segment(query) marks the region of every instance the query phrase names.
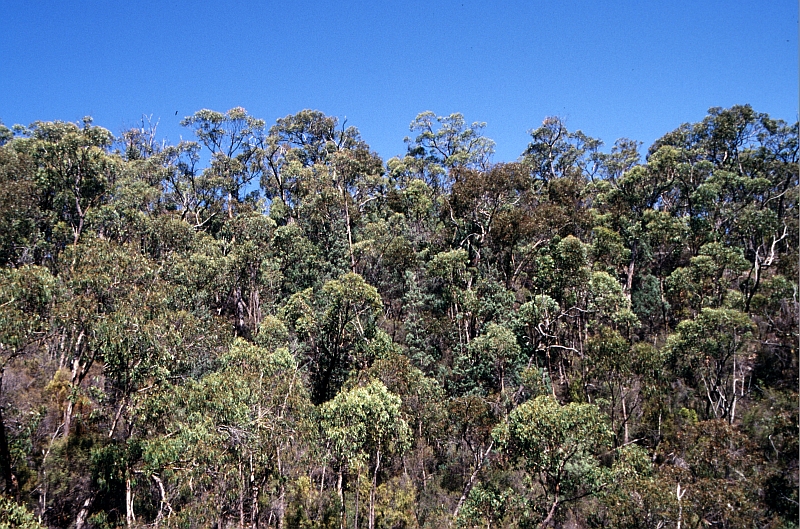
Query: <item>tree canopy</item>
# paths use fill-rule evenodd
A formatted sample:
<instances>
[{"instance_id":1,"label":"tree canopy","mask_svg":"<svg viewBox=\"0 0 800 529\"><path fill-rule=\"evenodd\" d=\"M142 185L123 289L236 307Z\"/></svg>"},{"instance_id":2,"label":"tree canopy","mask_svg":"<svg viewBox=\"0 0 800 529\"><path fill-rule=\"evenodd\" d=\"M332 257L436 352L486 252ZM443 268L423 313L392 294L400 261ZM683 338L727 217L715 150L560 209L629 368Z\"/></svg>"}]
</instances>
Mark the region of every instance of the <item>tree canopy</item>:
<instances>
[{"instance_id":1,"label":"tree canopy","mask_svg":"<svg viewBox=\"0 0 800 529\"><path fill-rule=\"evenodd\" d=\"M618 527L798 527L798 127L743 106L712 109L647 146L625 137L608 146L552 116L530 130L530 142L516 160L497 162L483 123L424 111L411 122L405 152L384 162L353 125L313 109L268 123L238 106L226 111L200 110L182 120L190 139L171 146L148 121L116 136L87 117L78 123L38 121L27 126L0 127L0 527L266 527L287 528Z\"/></svg>"}]
</instances>

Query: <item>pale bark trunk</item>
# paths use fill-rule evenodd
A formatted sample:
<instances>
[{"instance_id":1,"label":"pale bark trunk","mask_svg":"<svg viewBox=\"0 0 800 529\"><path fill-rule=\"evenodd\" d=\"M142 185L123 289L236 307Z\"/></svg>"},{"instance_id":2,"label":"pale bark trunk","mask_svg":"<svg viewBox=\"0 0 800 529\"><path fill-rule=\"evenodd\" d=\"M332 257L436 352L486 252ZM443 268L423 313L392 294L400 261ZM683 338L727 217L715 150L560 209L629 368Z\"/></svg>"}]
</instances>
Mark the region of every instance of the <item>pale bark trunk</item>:
<instances>
[{"instance_id":1,"label":"pale bark trunk","mask_svg":"<svg viewBox=\"0 0 800 529\"><path fill-rule=\"evenodd\" d=\"M84 334L82 331L77 340L75 348L75 358L74 358L71 372L70 385L72 387L80 385L83 378L91 366L92 362L90 359L85 366L81 366L79 355L79 351ZM64 415L64 426L63 437L68 438L71 430L71 423L74 410L74 404L71 398L68 397Z\"/></svg>"},{"instance_id":2,"label":"pale bark trunk","mask_svg":"<svg viewBox=\"0 0 800 529\"><path fill-rule=\"evenodd\" d=\"M348 245L349 255L351 263L351 271L356 274L356 264L353 251L353 244L351 228L351 224L346 194L342 191L343 196L346 226L348 241Z\"/></svg>"},{"instance_id":3,"label":"pale bark trunk","mask_svg":"<svg viewBox=\"0 0 800 529\"><path fill-rule=\"evenodd\" d=\"M635 243L631 252L631 259L627 271L626 283L624 292L626 296L630 301L631 298L631 293L635 267L635 262L637 251L637 246Z\"/></svg>"},{"instance_id":4,"label":"pale bark trunk","mask_svg":"<svg viewBox=\"0 0 800 529\"><path fill-rule=\"evenodd\" d=\"M78 222L77 226L73 226L74 240L72 245L77 245L84 226L85 218L85 213L83 209L80 204L79 195L79 191L76 191L75 201L76 209L78 213Z\"/></svg>"},{"instance_id":5,"label":"pale bark trunk","mask_svg":"<svg viewBox=\"0 0 800 529\"><path fill-rule=\"evenodd\" d=\"M116 413L111 426L109 430L108 437L112 438L115 430L123 411L126 404L127 396L124 396Z\"/></svg>"},{"instance_id":6,"label":"pale bark trunk","mask_svg":"<svg viewBox=\"0 0 800 529\"><path fill-rule=\"evenodd\" d=\"M377 476L380 464L381 458L381 454L379 449L377 453L375 470L374 470L370 493L369 520L368 525L368 529L374 529L375 513L375 498L377 482Z\"/></svg>"},{"instance_id":7,"label":"pale bark trunk","mask_svg":"<svg viewBox=\"0 0 800 529\"><path fill-rule=\"evenodd\" d=\"M255 479L255 474L253 464L253 459L251 454L250 459L250 475L251 497L250 525L251 529L257 529L259 512L258 505L258 493L259 489Z\"/></svg>"},{"instance_id":8,"label":"pale bark trunk","mask_svg":"<svg viewBox=\"0 0 800 529\"><path fill-rule=\"evenodd\" d=\"M355 494L354 517L354 529L358 529L359 505L360 473L357 472L355 482Z\"/></svg>"},{"instance_id":9,"label":"pale bark trunk","mask_svg":"<svg viewBox=\"0 0 800 529\"><path fill-rule=\"evenodd\" d=\"M134 498L134 494L132 490L132 486L130 477L126 477L126 526L131 527L135 521L135 515L133 505Z\"/></svg>"},{"instance_id":10,"label":"pale bark trunk","mask_svg":"<svg viewBox=\"0 0 800 529\"><path fill-rule=\"evenodd\" d=\"M258 486L254 484L252 485L251 512L251 518L250 523L251 529L258 529L258 519L259 515L258 502ZM279 528L281 525L279 521L279 523Z\"/></svg>"},{"instance_id":11,"label":"pale bark trunk","mask_svg":"<svg viewBox=\"0 0 800 529\"><path fill-rule=\"evenodd\" d=\"M628 416L627 412L625 398L622 394L621 400L622 404L622 408L624 428L624 443L626 446L629 442Z\"/></svg>"},{"instance_id":12,"label":"pale bark trunk","mask_svg":"<svg viewBox=\"0 0 800 529\"><path fill-rule=\"evenodd\" d=\"M681 490L680 484L678 484L676 491L676 496L678 503L678 510L677 529L681 529L682 525L682 499L685 495L686 489Z\"/></svg>"},{"instance_id":13,"label":"pale bark trunk","mask_svg":"<svg viewBox=\"0 0 800 529\"><path fill-rule=\"evenodd\" d=\"M734 423L735 415L735 410L737 402L736 386L737 380L737 370L736 353L733 356L733 376L732 399L730 409L729 422L731 425ZM741 382L742 392L743 396L744 374L743 376Z\"/></svg>"},{"instance_id":14,"label":"pale bark trunk","mask_svg":"<svg viewBox=\"0 0 800 529\"><path fill-rule=\"evenodd\" d=\"M481 469L493 446L493 440L481 456L480 453L476 462L476 466L469 479L465 485L459 500L453 514L453 519L456 519L466 499L474 485Z\"/></svg>"},{"instance_id":15,"label":"pale bark trunk","mask_svg":"<svg viewBox=\"0 0 800 529\"><path fill-rule=\"evenodd\" d=\"M73 410L73 402L68 399L64 414L63 425L64 423L63 433L63 437L65 438L69 437L71 426L71 421Z\"/></svg>"},{"instance_id":16,"label":"pale bark trunk","mask_svg":"<svg viewBox=\"0 0 800 529\"><path fill-rule=\"evenodd\" d=\"M539 527L543 529L547 527L554 517L557 508L560 502L557 495L556 498L549 510L546 518L542 522Z\"/></svg>"},{"instance_id":17,"label":"pale bark trunk","mask_svg":"<svg viewBox=\"0 0 800 529\"><path fill-rule=\"evenodd\" d=\"M160 497L159 511L156 518L155 523L155 527L159 527L160 523L164 519L163 513L165 505L168 510L167 518L171 517L172 511L171 506L167 500L164 486L162 480L155 474L151 476L156 483L159 489Z\"/></svg>"},{"instance_id":18,"label":"pale bark trunk","mask_svg":"<svg viewBox=\"0 0 800 529\"><path fill-rule=\"evenodd\" d=\"M277 522L277 529L284 529L285 514L286 508L286 491L285 486L282 482L279 489L279 500Z\"/></svg>"},{"instance_id":19,"label":"pale bark trunk","mask_svg":"<svg viewBox=\"0 0 800 529\"><path fill-rule=\"evenodd\" d=\"M244 491L246 486L244 478L241 459L238 466L239 474L239 499L238 503L239 519L239 527L243 529L245 525L244 522L245 518L244 511Z\"/></svg>"},{"instance_id":20,"label":"pale bark trunk","mask_svg":"<svg viewBox=\"0 0 800 529\"><path fill-rule=\"evenodd\" d=\"M343 473L340 469L338 473L337 484L337 491L340 502L340 529L346 529L346 513L344 500L343 487Z\"/></svg>"},{"instance_id":21,"label":"pale bark trunk","mask_svg":"<svg viewBox=\"0 0 800 529\"><path fill-rule=\"evenodd\" d=\"M83 529L85 526L89 511L94 498L94 494L85 500L76 518L75 525L75 529Z\"/></svg>"}]
</instances>

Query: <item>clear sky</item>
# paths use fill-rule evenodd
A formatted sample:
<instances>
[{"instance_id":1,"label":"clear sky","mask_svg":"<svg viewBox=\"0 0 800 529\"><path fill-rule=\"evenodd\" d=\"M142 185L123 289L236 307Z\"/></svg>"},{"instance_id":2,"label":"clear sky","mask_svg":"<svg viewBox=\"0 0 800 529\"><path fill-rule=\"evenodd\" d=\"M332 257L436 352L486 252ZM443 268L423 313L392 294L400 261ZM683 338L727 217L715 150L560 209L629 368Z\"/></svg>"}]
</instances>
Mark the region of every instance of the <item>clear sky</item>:
<instances>
[{"instance_id":1,"label":"clear sky","mask_svg":"<svg viewBox=\"0 0 800 529\"><path fill-rule=\"evenodd\" d=\"M116 134L137 123L143 114L160 121L159 134L174 143L191 133L177 125L181 118L203 108L223 111L238 105L271 124L278 118L308 107L345 118L384 159L403 153L409 124L420 111L431 110L440 115L461 112L468 121L487 121L486 135L497 142L495 161L514 161L528 144L528 131L553 114L564 119L570 131L579 129L609 145L621 136L643 141L645 149L657 138L685 122L701 121L709 107L749 103L757 110L794 123L798 115L798 0L724 1L501 1L421 1L411 0L312 2L298 1L57 1L1 0L0 5L0 118L6 125L56 119L75 121L87 114Z\"/></svg>"}]
</instances>

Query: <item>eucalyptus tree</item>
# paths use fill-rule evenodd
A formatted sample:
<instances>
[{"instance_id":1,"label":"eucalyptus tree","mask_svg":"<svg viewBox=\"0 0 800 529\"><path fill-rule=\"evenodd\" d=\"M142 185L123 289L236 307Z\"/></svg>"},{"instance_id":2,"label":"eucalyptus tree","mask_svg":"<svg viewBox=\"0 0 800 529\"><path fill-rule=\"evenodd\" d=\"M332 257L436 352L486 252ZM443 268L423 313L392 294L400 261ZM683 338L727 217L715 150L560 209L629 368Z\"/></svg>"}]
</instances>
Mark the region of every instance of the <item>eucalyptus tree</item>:
<instances>
[{"instance_id":1,"label":"eucalyptus tree","mask_svg":"<svg viewBox=\"0 0 800 529\"><path fill-rule=\"evenodd\" d=\"M261 162L264 172L262 185L275 210L272 216L281 222L291 219L300 223L309 239L330 254L331 261L342 269L356 272L356 257L354 249L358 237L357 232L359 219L369 211L374 211L385 192L382 161L376 153L372 152L355 127L340 126L337 118L327 116L320 111L304 110L296 114L282 118L270 129L265 154Z\"/></svg>"},{"instance_id":2,"label":"eucalyptus tree","mask_svg":"<svg viewBox=\"0 0 800 529\"><path fill-rule=\"evenodd\" d=\"M156 157L163 167L162 188L167 209L179 212L180 219L189 223L196 229L201 229L214 233L220 228L225 209L226 192L223 183L213 175L200 169L201 147L197 142L181 141L178 145L165 147Z\"/></svg>"},{"instance_id":3,"label":"eucalyptus tree","mask_svg":"<svg viewBox=\"0 0 800 529\"><path fill-rule=\"evenodd\" d=\"M453 176L449 174L450 169L461 168L488 170L495 143L484 136L482 131L487 124L480 122L474 122L468 125L461 113L454 113L448 116L437 116L430 110L417 115L410 125L410 131L419 133L413 140L408 137L404 140L408 147L408 154L403 158L402 163L407 173L423 179L438 194L448 191L453 181Z\"/></svg>"},{"instance_id":4,"label":"eucalyptus tree","mask_svg":"<svg viewBox=\"0 0 800 529\"><path fill-rule=\"evenodd\" d=\"M0 263L4 266L18 266L24 264L43 264L49 252L52 241L48 241L46 235L52 231L46 220L52 213L40 207L44 192L37 183L37 169L31 157L15 148L13 142L0 147L0 233L4 234L0 240Z\"/></svg>"},{"instance_id":5,"label":"eucalyptus tree","mask_svg":"<svg viewBox=\"0 0 800 529\"><path fill-rule=\"evenodd\" d=\"M732 300L740 296L740 289L730 288L741 285L742 273L749 269L749 264L740 250L717 243L707 243L700 248L697 256L690 258L688 266L677 268L665 281L666 298L675 305L675 312L686 317L696 314L704 307L719 308L731 304Z\"/></svg>"},{"instance_id":6,"label":"eucalyptus tree","mask_svg":"<svg viewBox=\"0 0 800 529\"><path fill-rule=\"evenodd\" d=\"M247 198L244 194L251 183L259 180L263 169L259 159L260 147L264 140L266 125L264 121L250 116L243 107L235 107L224 113L203 109L181 120L181 125L192 128L199 141L211 152L211 166L204 171L210 179L216 179L227 193L226 209L229 217L233 217L234 207L241 207Z\"/></svg>"},{"instance_id":7,"label":"eucalyptus tree","mask_svg":"<svg viewBox=\"0 0 800 529\"><path fill-rule=\"evenodd\" d=\"M543 380L549 380L554 372L555 360L559 358L557 351L560 346L557 342L559 338L559 320L565 316L560 306L554 299L547 295L536 295L530 300L520 305L513 319L512 323L523 353L528 356L527 365L528 370L534 367L541 372ZM554 388L550 382L549 388L555 398ZM556 354L552 354L552 350L556 350Z\"/></svg>"},{"instance_id":8,"label":"eucalyptus tree","mask_svg":"<svg viewBox=\"0 0 800 529\"><path fill-rule=\"evenodd\" d=\"M350 370L368 367L371 362L366 346L375 335L377 320L380 314L382 305L381 299L375 288L368 284L357 274L347 273L337 279L328 281L319 289L308 288L293 295L282 309L284 317L290 328L302 343L302 353L309 358L313 401L318 404L331 399L338 391Z\"/></svg>"},{"instance_id":9,"label":"eucalyptus tree","mask_svg":"<svg viewBox=\"0 0 800 529\"><path fill-rule=\"evenodd\" d=\"M368 527L374 529L375 519L375 496L378 472L383 458L404 453L411 445L411 432L401 414L401 398L389 392L384 383L373 381L367 385L340 392L336 397L324 404L321 410L321 427L331 444L331 449L335 458L339 474L338 488L342 507L341 527L345 527L343 484L344 475L349 472L355 474L353 527L357 529L359 521L359 486L362 469L366 467L367 472L372 475L369 502Z\"/></svg>"},{"instance_id":10,"label":"eucalyptus tree","mask_svg":"<svg viewBox=\"0 0 800 529\"><path fill-rule=\"evenodd\" d=\"M501 523L508 512L512 510L515 498L514 489L499 490L493 483L485 484L479 484L471 490L468 498L460 512L456 520L459 527L484 527L488 529Z\"/></svg>"},{"instance_id":11,"label":"eucalyptus tree","mask_svg":"<svg viewBox=\"0 0 800 529\"><path fill-rule=\"evenodd\" d=\"M224 523L233 517L242 526L258 527L265 516L265 509L276 519L278 527L283 527L288 503L286 485L295 469L292 461L302 448L302 439L307 437L311 427L305 423L312 410L297 361L285 347L269 350L238 339L218 360L218 369L195 381L154 393L143 404L143 409L162 416L168 411L161 407L169 401L174 407L163 417L162 432L141 441L142 461L138 471L160 484L160 504L156 521L173 516L182 524L204 525L203 520L191 519L203 512L207 523ZM180 492L187 486L195 493L188 499Z\"/></svg>"},{"instance_id":12,"label":"eucalyptus tree","mask_svg":"<svg viewBox=\"0 0 800 529\"><path fill-rule=\"evenodd\" d=\"M508 391L513 390L520 369L523 362L521 350L513 333L508 327L495 323L489 323L484 329L482 333L470 342L466 355L457 357L454 371L462 375L463 379L461 383L462 387L467 388L467 392L476 392L487 395L497 395L498 400L509 399Z\"/></svg>"},{"instance_id":13,"label":"eucalyptus tree","mask_svg":"<svg viewBox=\"0 0 800 529\"><path fill-rule=\"evenodd\" d=\"M791 234L796 228L790 212L796 209L797 173L791 169L798 160L798 128L756 112L748 104L728 109L711 108L707 117L697 124L686 124L658 139L650 149L651 157L663 150L671 151L678 162L674 178L677 195L675 205L677 213L688 217L693 237L692 246L695 251L708 242L743 244L752 267L745 290L750 298L755 292L765 269L773 265L779 248L789 249Z\"/></svg>"},{"instance_id":14,"label":"eucalyptus tree","mask_svg":"<svg viewBox=\"0 0 800 529\"><path fill-rule=\"evenodd\" d=\"M744 354L749 341L752 337L755 326L747 315L736 310L704 308L695 318L681 322L668 342L668 352L679 373L696 389L698 400L704 404L696 404L705 419L724 419L733 425L736 414L737 403L748 390L747 376L751 367Z\"/></svg>"},{"instance_id":15,"label":"eucalyptus tree","mask_svg":"<svg viewBox=\"0 0 800 529\"><path fill-rule=\"evenodd\" d=\"M219 233L218 238L223 256L222 265L217 287L224 296L220 304L234 319L234 325L238 334L248 336L254 334L265 314L277 310L277 299L283 278L272 245L275 233L276 223L265 215L253 212L244 212L227 221Z\"/></svg>"},{"instance_id":16,"label":"eucalyptus tree","mask_svg":"<svg viewBox=\"0 0 800 529\"><path fill-rule=\"evenodd\" d=\"M14 135L12 129L10 129L2 123L2 120L0 120L0 147L12 140Z\"/></svg>"},{"instance_id":17,"label":"eucalyptus tree","mask_svg":"<svg viewBox=\"0 0 800 529\"><path fill-rule=\"evenodd\" d=\"M452 186L452 192L443 200L442 220L454 230L451 241L452 247L463 247L469 251L473 266L494 266L504 273L506 282L510 283L517 271L512 263L521 256L515 252L515 243L527 235L525 230L528 219L523 209L519 206L527 189L527 180L520 164L499 164L482 171L458 168L451 171L455 181ZM484 247L491 244L492 253L487 252Z\"/></svg>"},{"instance_id":18,"label":"eucalyptus tree","mask_svg":"<svg viewBox=\"0 0 800 529\"><path fill-rule=\"evenodd\" d=\"M44 235L50 244L50 251L56 255L68 243L77 244L92 214L108 197L107 193L114 181L118 170L118 161L109 153L114 138L109 131L101 127L93 126L91 118L86 117L80 125L66 122L35 122L7 146L26 155L37 171L37 185L40 189L39 209L46 213L42 228Z\"/></svg>"},{"instance_id":19,"label":"eucalyptus tree","mask_svg":"<svg viewBox=\"0 0 800 529\"><path fill-rule=\"evenodd\" d=\"M602 145L602 141L588 137L580 131L572 133L568 131L562 119L555 117L547 117L539 128L530 130L531 142L523 154L523 163L529 168L532 178L546 183L561 178L567 177L591 179L599 172L601 159L599 149Z\"/></svg>"},{"instance_id":20,"label":"eucalyptus tree","mask_svg":"<svg viewBox=\"0 0 800 529\"><path fill-rule=\"evenodd\" d=\"M547 117L539 128L529 131L532 140L521 156L520 162L528 173L531 196L528 200L534 208L539 225L547 231L562 236L572 235L583 237L592 220L589 211L591 196L587 184L601 178L603 170L600 140L590 138L580 131L570 133L560 118Z\"/></svg>"},{"instance_id":21,"label":"eucalyptus tree","mask_svg":"<svg viewBox=\"0 0 800 529\"><path fill-rule=\"evenodd\" d=\"M447 315L447 323L453 326L456 334L456 344L459 350L467 346L474 333L473 321L469 312L469 302L474 299L472 291L473 271L468 267L469 259L468 253L462 247L454 250L438 252L426 264L427 275L432 279L432 288L439 300L439 310Z\"/></svg>"},{"instance_id":22,"label":"eucalyptus tree","mask_svg":"<svg viewBox=\"0 0 800 529\"><path fill-rule=\"evenodd\" d=\"M450 424L445 403L447 399L445 390L437 380L426 375L412 363L410 359L398 352L399 347L392 343L370 368L358 374L358 381L377 380L384 384L391 393L401 398L401 413L413 435L412 445L403 460L406 469L420 495L433 488L441 458L437 453L439 447L446 443ZM383 338L388 341L388 336Z\"/></svg>"},{"instance_id":23,"label":"eucalyptus tree","mask_svg":"<svg viewBox=\"0 0 800 529\"><path fill-rule=\"evenodd\" d=\"M64 505L72 501L83 504L78 517L93 511L105 511L101 498L124 497L124 511L129 524L134 521L133 496L136 490L137 447L148 430L140 424L141 394L160 390L171 378L184 376L207 362L224 334L212 321L200 319L177 304L174 286L160 278L154 264L133 245L120 245L108 240L87 239L67 249L58 267L59 293L49 323L51 339L47 341L47 360L55 371L49 386L61 417L58 421L41 425L50 440L42 449L47 455L33 460L42 474L42 511L54 508L55 517L65 516ZM64 465L71 459L92 468L95 474L85 473L80 465ZM81 480L81 486L64 490L64 482Z\"/></svg>"},{"instance_id":24,"label":"eucalyptus tree","mask_svg":"<svg viewBox=\"0 0 800 529\"><path fill-rule=\"evenodd\" d=\"M454 519L458 517L479 477L492 459L494 442L490 434L491 430L508 411L516 405L519 394L520 372L524 365L524 358L515 336L508 326L491 321L484 326L481 333L471 341L463 352L454 352L452 379L449 383L453 397L448 404L451 420L451 440L457 448L462 448L469 458L460 497L453 512Z\"/></svg>"},{"instance_id":25,"label":"eucalyptus tree","mask_svg":"<svg viewBox=\"0 0 800 529\"><path fill-rule=\"evenodd\" d=\"M609 418L615 446L626 446L637 440L631 437L631 432L637 433L637 418L641 416L645 405L653 393L661 389L659 383L663 377L658 375L665 361L665 354L644 341L632 345L618 332L608 327L602 326L587 341L584 361L584 388L590 398Z\"/></svg>"},{"instance_id":26,"label":"eucalyptus tree","mask_svg":"<svg viewBox=\"0 0 800 529\"><path fill-rule=\"evenodd\" d=\"M302 186L304 177L309 173L303 170L325 162L330 152L353 145L357 131L351 128L346 130L338 127L338 118L327 116L322 112L307 109L295 114L281 118L270 128L261 161L264 171L261 178L261 185L266 197L273 202L273 208L287 209L284 214L290 214L303 198Z\"/></svg>"},{"instance_id":27,"label":"eucalyptus tree","mask_svg":"<svg viewBox=\"0 0 800 529\"><path fill-rule=\"evenodd\" d=\"M0 269L0 477L2 484L1 492L14 494L18 481L13 475L13 465L4 413L8 403L8 398L4 391L3 381L5 372L16 361L44 349L50 336L49 322L52 312L52 301L59 294L57 281L46 268L35 266L25 266L15 269Z\"/></svg>"},{"instance_id":28,"label":"eucalyptus tree","mask_svg":"<svg viewBox=\"0 0 800 529\"><path fill-rule=\"evenodd\" d=\"M550 396L541 396L522 404L510 413L506 420L491 433L503 451L514 461L519 461L530 480L531 506L535 521L542 528L547 527L565 506L596 494L609 484L610 474L601 464L600 458L611 442L611 432L603 416L594 405L571 403L563 406Z\"/></svg>"}]
</instances>

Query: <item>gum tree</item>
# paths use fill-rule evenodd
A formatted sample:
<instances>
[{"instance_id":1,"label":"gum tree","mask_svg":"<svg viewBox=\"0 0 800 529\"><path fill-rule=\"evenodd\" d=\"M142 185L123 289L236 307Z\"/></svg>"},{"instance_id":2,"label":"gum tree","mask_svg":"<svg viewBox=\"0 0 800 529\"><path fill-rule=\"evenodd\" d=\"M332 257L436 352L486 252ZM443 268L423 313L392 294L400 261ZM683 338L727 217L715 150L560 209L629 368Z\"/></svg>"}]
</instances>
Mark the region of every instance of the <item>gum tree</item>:
<instances>
[{"instance_id":1,"label":"gum tree","mask_svg":"<svg viewBox=\"0 0 800 529\"><path fill-rule=\"evenodd\" d=\"M598 408L589 404L571 403L563 406L550 396L540 396L519 406L509 414L507 420L493 431L493 437L510 459L521 463L533 488L534 497L532 506L541 517L539 526L544 528L553 520L560 508L596 493L608 484L608 472L600 465L600 457L610 445L611 431Z\"/></svg>"},{"instance_id":2,"label":"gum tree","mask_svg":"<svg viewBox=\"0 0 800 529\"><path fill-rule=\"evenodd\" d=\"M378 474L383 458L402 453L410 448L411 432L401 414L401 398L389 392L382 382L374 381L366 386L343 391L322 407L320 424L325 435L330 440L331 450L339 468L338 490L341 502L342 514L341 525L345 526L343 488L343 477L348 472L355 472L354 527L358 528L359 508L359 483L363 467L372 475L370 490L368 523L370 529L374 529L375 513L375 495Z\"/></svg>"}]
</instances>

